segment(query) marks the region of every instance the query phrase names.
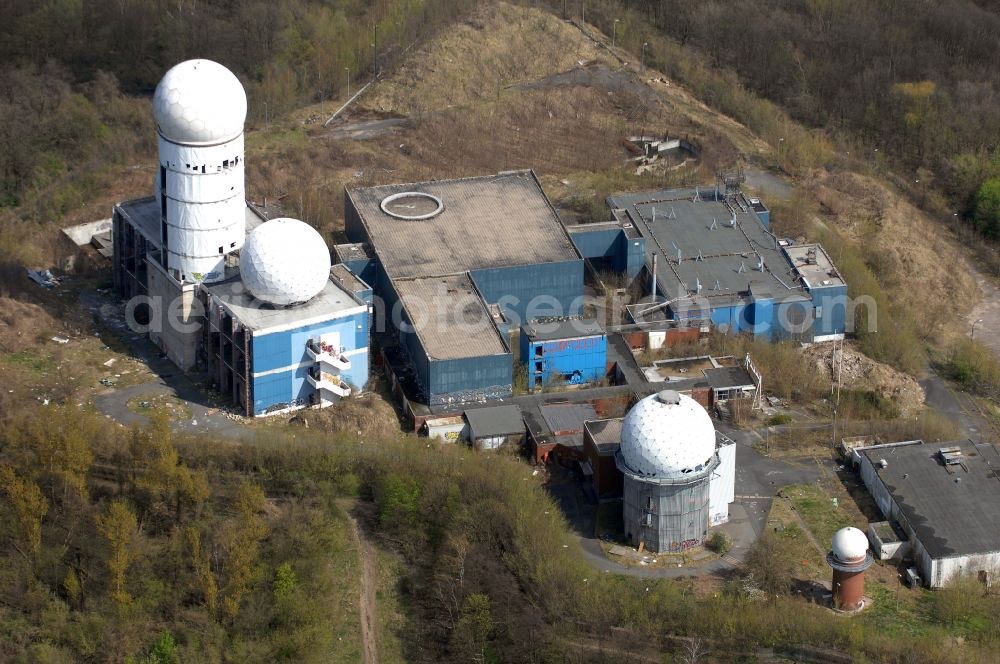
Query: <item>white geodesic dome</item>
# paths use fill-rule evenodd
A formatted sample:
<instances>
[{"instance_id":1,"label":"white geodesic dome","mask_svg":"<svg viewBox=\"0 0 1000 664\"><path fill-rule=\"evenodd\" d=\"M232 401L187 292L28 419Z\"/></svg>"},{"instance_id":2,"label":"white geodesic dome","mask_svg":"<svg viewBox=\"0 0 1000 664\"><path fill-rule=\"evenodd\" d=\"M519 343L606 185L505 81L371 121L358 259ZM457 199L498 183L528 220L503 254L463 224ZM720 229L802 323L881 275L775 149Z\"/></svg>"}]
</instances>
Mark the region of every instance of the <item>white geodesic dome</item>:
<instances>
[{"instance_id":1,"label":"white geodesic dome","mask_svg":"<svg viewBox=\"0 0 1000 664\"><path fill-rule=\"evenodd\" d=\"M834 557L840 561L845 562L857 561L866 557L869 546L868 539L864 532L855 527L846 527L837 531L833 536L831 549Z\"/></svg>"},{"instance_id":2,"label":"white geodesic dome","mask_svg":"<svg viewBox=\"0 0 1000 664\"><path fill-rule=\"evenodd\" d=\"M622 427L620 454L625 464L635 473L662 479L680 479L698 473L706 468L715 453L716 443L715 429L710 417L704 408L691 398L670 389L640 400L625 416Z\"/></svg>"},{"instance_id":3,"label":"white geodesic dome","mask_svg":"<svg viewBox=\"0 0 1000 664\"><path fill-rule=\"evenodd\" d=\"M201 59L187 61L177 64L166 73L157 86L153 102L155 118L160 134L170 142L192 145L210 145L232 140L242 133L247 111L247 99L243 87L235 75L225 67L213 61Z\"/></svg>"},{"instance_id":4,"label":"white geodesic dome","mask_svg":"<svg viewBox=\"0 0 1000 664\"><path fill-rule=\"evenodd\" d=\"M241 253L240 264L242 283L256 299L269 303L282 306L306 302L322 291L329 279L331 262L329 250L321 235L312 227L301 221L289 218L277 218L264 223L252 231L247 237Z\"/></svg>"}]
</instances>

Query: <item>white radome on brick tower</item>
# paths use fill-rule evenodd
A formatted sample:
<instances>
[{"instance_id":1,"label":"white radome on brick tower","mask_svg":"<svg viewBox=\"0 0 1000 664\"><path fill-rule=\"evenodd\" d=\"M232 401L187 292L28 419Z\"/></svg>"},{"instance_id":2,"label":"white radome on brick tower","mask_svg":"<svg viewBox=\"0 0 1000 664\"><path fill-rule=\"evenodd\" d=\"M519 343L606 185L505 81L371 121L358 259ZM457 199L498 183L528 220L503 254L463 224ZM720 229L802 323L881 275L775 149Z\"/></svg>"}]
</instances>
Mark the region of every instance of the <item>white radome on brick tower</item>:
<instances>
[{"instance_id":1,"label":"white radome on brick tower","mask_svg":"<svg viewBox=\"0 0 1000 664\"><path fill-rule=\"evenodd\" d=\"M261 225L248 235L241 254L241 277L244 285L255 298L267 303L284 306L306 302L321 292L329 279L331 264L329 250L321 235L309 225L299 220L288 218L276 218Z\"/></svg>"}]
</instances>

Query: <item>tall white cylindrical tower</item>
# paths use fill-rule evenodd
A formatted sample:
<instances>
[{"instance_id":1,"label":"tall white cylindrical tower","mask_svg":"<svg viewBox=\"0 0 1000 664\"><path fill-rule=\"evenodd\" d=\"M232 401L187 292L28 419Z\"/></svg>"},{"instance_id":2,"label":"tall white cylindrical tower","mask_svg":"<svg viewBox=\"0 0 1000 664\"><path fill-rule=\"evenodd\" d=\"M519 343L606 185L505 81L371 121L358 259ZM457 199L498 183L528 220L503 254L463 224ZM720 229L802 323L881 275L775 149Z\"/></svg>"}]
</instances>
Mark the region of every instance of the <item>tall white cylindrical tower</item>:
<instances>
[{"instance_id":1,"label":"tall white cylindrical tower","mask_svg":"<svg viewBox=\"0 0 1000 664\"><path fill-rule=\"evenodd\" d=\"M154 112L158 134L159 169L155 186L161 220L162 263L175 278L184 282L214 282L224 278L225 255L242 248L245 236L244 148L243 130L247 109L245 91L236 76L224 66L210 60L188 60L171 68L157 86L154 97Z\"/></svg>"}]
</instances>

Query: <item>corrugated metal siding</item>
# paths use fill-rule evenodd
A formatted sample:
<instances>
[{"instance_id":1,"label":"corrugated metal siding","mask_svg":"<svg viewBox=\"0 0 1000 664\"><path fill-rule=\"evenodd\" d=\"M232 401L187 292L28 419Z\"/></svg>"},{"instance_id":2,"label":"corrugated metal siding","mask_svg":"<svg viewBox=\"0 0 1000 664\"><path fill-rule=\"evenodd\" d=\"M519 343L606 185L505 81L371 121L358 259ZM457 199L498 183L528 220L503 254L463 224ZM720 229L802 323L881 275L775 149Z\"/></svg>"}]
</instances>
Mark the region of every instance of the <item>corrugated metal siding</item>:
<instances>
[{"instance_id":1,"label":"corrugated metal siding","mask_svg":"<svg viewBox=\"0 0 1000 664\"><path fill-rule=\"evenodd\" d=\"M582 260L569 261L477 270L470 273L477 287L487 303L500 305L511 326L519 326L531 319L548 316L565 316L578 315L582 306L582 298L584 290L584 265Z\"/></svg>"},{"instance_id":2,"label":"corrugated metal siding","mask_svg":"<svg viewBox=\"0 0 1000 664\"><path fill-rule=\"evenodd\" d=\"M710 483L710 522L713 526L728 522L729 516L729 504L735 500L735 460L736 448L735 444L722 445L718 451L720 463L713 474Z\"/></svg>"}]
</instances>

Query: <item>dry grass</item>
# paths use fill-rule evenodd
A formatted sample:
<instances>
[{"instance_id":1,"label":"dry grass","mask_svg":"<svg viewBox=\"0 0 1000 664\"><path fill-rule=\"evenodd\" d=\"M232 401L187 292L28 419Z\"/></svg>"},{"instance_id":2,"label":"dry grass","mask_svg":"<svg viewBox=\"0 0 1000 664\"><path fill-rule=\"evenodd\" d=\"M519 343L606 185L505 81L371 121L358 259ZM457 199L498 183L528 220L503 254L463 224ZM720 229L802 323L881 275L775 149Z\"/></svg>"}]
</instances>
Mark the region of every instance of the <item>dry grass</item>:
<instances>
[{"instance_id":1,"label":"dry grass","mask_svg":"<svg viewBox=\"0 0 1000 664\"><path fill-rule=\"evenodd\" d=\"M942 343L965 331L964 314L970 310L978 296L978 289L968 267L967 253L946 228L906 201L903 197L875 179L854 173L841 173L833 175L819 174L810 190L811 195L820 205L822 222L834 228L856 245L894 303L903 309L922 312L922 333L933 342Z\"/></svg>"},{"instance_id":2,"label":"dry grass","mask_svg":"<svg viewBox=\"0 0 1000 664\"><path fill-rule=\"evenodd\" d=\"M403 66L363 101L365 108L411 116L438 110L478 104L495 99L499 89L513 84L531 81L572 68L580 62L600 61L616 64L603 49L583 38L577 29L538 9L513 6L505 3L484 3L474 15L413 54Z\"/></svg>"}]
</instances>

